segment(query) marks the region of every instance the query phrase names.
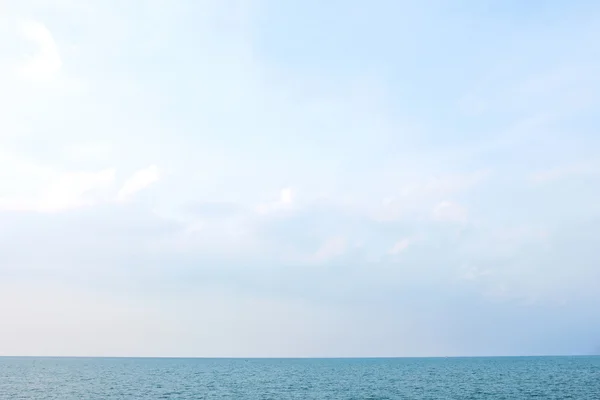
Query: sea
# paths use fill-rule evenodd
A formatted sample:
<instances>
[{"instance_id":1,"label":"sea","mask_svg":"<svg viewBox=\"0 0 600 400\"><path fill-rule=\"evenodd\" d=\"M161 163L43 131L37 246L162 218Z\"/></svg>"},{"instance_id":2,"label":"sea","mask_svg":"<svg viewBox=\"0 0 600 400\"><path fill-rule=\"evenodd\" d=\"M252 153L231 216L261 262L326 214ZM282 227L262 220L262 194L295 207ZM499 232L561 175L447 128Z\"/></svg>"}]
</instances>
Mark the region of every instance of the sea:
<instances>
[{"instance_id":1,"label":"sea","mask_svg":"<svg viewBox=\"0 0 600 400\"><path fill-rule=\"evenodd\" d=\"M354 399L508 399L557 399L600 400L600 357L500 357L476 358L310 359L215 359L121 358L0 358L0 399L71 400L179 399L258 399L271 400L294 399Z\"/></svg>"}]
</instances>

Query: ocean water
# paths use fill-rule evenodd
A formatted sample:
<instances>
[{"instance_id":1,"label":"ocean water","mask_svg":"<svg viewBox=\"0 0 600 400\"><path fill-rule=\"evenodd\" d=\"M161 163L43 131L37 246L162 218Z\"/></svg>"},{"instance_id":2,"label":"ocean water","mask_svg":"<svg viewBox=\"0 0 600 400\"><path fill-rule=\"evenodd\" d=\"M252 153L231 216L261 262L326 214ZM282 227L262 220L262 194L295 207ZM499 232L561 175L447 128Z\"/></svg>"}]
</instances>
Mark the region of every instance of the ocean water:
<instances>
[{"instance_id":1,"label":"ocean water","mask_svg":"<svg viewBox=\"0 0 600 400\"><path fill-rule=\"evenodd\" d=\"M70 400L177 399L456 399L600 399L600 357L525 357L517 358L312 359L162 359L106 358L0 358L0 399Z\"/></svg>"}]
</instances>

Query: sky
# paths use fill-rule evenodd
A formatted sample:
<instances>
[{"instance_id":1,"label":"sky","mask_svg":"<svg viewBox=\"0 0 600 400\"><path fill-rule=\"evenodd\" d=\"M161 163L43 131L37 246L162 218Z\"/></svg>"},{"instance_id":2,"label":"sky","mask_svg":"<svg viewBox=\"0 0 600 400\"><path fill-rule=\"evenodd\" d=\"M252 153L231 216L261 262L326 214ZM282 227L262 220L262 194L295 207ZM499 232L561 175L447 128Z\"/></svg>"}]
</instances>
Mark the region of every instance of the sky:
<instances>
[{"instance_id":1,"label":"sky","mask_svg":"<svg viewBox=\"0 0 600 400\"><path fill-rule=\"evenodd\" d=\"M600 157L600 3L591 1L395 0L282 1L278 0L3 0L0 9L0 355L73 356L302 357L536 355L600 353Z\"/></svg>"}]
</instances>

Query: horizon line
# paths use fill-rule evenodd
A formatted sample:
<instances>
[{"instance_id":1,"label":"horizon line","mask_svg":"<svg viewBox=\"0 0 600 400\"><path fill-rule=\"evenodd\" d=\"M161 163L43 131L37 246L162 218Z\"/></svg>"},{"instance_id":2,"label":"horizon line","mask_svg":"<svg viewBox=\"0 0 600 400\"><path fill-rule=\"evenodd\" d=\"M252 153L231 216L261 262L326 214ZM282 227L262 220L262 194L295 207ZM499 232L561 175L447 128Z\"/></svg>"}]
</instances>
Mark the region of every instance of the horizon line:
<instances>
[{"instance_id":1,"label":"horizon line","mask_svg":"<svg viewBox=\"0 0 600 400\"><path fill-rule=\"evenodd\" d=\"M238 356L92 356L70 355L0 355L0 358L39 358L54 359L58 358L65 359L158 359L207 360L343 360L380 359L384 360L389 359L454 359L477 358L538 358L545 357L549 358L558 357L600 357L600 354L543 354L537 355L497 355L433 356L252 356L248 357Z\"/></svg>"}]
</instances>

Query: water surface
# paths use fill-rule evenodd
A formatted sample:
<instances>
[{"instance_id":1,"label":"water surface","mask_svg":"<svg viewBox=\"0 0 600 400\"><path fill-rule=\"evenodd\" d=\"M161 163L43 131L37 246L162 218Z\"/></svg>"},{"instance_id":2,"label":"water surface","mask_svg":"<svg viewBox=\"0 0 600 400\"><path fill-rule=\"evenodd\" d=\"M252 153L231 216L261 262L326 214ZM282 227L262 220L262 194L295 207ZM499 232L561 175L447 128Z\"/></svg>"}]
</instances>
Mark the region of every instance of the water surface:
<instances>
[{"instance_id":1,"label":"water surface","mask_svg":"<svg viewBox=\"0 0 600 400\"><path fill-rule=\"evenodd\" d=\"M0 399L71 400L177 399L390 399L600 399L600 357L524 357L520 358L359 359L165 359L119 358L0 358Z\"/></svg>"}]
</instances>

